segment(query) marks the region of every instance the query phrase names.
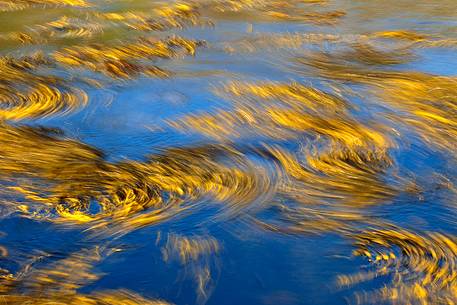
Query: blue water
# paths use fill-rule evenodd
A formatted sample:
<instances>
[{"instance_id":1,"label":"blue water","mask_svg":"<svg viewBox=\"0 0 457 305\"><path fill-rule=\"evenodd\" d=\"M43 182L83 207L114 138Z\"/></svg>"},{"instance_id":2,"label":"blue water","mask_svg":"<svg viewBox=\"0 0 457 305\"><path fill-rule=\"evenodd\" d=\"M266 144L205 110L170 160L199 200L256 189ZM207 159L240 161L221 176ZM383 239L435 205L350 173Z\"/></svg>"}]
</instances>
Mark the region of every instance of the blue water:
<instances>
[{"instance_id":1,"label":"blue water","mask_svg":"<svg viewBox=\"0 0 457 305\"><path fill-rule=\"evenodd\" d=\"M25 257L31 253L49 253L43 265L97 244L105 244L121 250L96 263L94 270L104 276L82 288L79 292L88 293L108 289L128 289L148 298L158 298L176 304L344 304L353 298L354 292L379 288L392 282L388 275L348 288L337 288L336 281L337 275L357 273L368 264L364 258L352 256L353 241L335 232L300 234L268 231L251 225L248 221L250 216L263 213L262 218L281 218L276 210L245 212L214 221L220 210L219 202L204 198L205 205L188 214L135 230L119 237L105 236L92 237L81 227L24 218L16 213L0 219L0 244L8 248L10 257ZM164 62L163 66L182 73L167 79L141 77L97 89L87 88L90 100L87 106L65 116L54 116L23 121L28 125L58 127L68 137L97 148L105 154L105 161L113 163L124 160L146 161L149 155L161 152L168 148L186 147L217 142L201 134L178 131L165 124L188 115L232 109L231 103L212 92L212 88L229 80L297 82L328 90L328 82L312 72L300 73L291 68L290 57L326 47L307 45L293 49L258 49L253 52L226 53L223 49L225 44L255 34L322 33L358 34L373 30L400 29L439 33L442 27L442 37L453 38L445 28L455 28L454 13L442 18L431 9L414 10L414 1L397 1L413 6L412 12L404 11L397 15L384 10L381 0L365 5L380 13L379 17L364 11L364 1L342 1L332 5L351 12L339 24L328 26L281 22L253 22L253 33L245 33L250 20L222 20L212 29L188 28L178 32L181 36L207 40L209 47L201 49L195 56ZM406 136L401 148L391 152L402 174L414 176L418 185L425 186L421 195L401 193L389 202L369 209L370 215L419 233L430 231L457 234L455 223L456 209L450 202L454 196L448 189L439 189L435 172L456 180L455 158L448 152L429 146L411 130L401 130ZM456 78L457 56L455 48L418 48L413 48L415 60L393 67L397 71L417 71ZM179 260L163 261L163 248L169 234L191 237L212 237L220 243L220 251L183 265ZM366 112L368 103L375 103L371 97L363 94L347 98L360 109L354 112L361 121L377 117L377 112ZM195 275L201 266L211 269L211 278L204 296L198 293ZM295 147L300 143L253 138L235 140L238 145L257 145L261 143L279 143L285 147ZM0 266L14 272L20 267L5 257ZM202 71L214 71L208 75L198 75ZM347 84L358 91L358 84ZM447 0L447 7L457 7ZM6 18L4 11L0 18Z\"/></svg>"}]
</instances>

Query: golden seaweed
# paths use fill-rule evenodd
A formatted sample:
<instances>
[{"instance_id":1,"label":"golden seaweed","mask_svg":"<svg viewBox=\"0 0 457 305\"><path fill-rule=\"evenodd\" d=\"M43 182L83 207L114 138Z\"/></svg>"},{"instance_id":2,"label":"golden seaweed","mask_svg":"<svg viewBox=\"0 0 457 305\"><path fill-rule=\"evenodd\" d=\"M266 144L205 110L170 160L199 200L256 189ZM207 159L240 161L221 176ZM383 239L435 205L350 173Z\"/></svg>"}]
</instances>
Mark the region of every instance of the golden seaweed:
<instances>
[{"instance_id":1,"label":"golden seaweed","mask_svg":"<svg viewBox=\"0 0 457 305\"><path fill-rule=\"evenodd\" d=\"M151 300L129 291L125 290L109 290L86 294L78 293L78 289L100 278L100 275L92 271L94 265L101 260L103 256L111 255L113 249L108 249L98 246L91 249L83 249L79 252L74 253L43 268L35 268L29 264L23 267L21 271L16 274L10 274L7 279L10 283L5 287L5 278L0 278L2 285L2 302L5 304L78 304L87 305L97 304L101 305L106 304L128 304L133 305L138 304L161 305L170 304L160 300Z\"/></svg>"},{"instance_id":2,"label":"golden seaweed","mask_svg":"<svg viewBox=\"0 0 457 305\"><path fill-rule=\"evenodd\" d=\"M83 90L70 86L66 81L61 78L52 76L43 76L33 71L39 67L51 64L49 60L41 54L16 59L8 57L0 58L0 86L1 90L0 97L0 119L5 120L20 120L26 118L44 117L57 113L64 114L73 111L86 105L88 100L87 94Z\"/></svg>"},{"instance_id":3,"label":"golden seaweed","mask_svg":"<svg viewBox=\"0 0 457 305\"><path fill-rule=\"evenodd\" d=\"M5 15L0 40L4 45L0 59L0 198L1 216L22 217L58 228L77 229L92 245L58 257L38 250L21 256L0 245L0 294L4 304L170 304L164 301L149 299L127 290L80 292L103 276L95 271L105 258L121 250L105 244L138 230L176 220L209 208L215 211L199 220L220 226L233 219L247 225L248 229L299 235L335 233L353 244L355 255L369 263L361 270L337 277L336 287L355 289L354 303L427 304L457 304L457 238L450 233L421 231L413 226L404 228L387 221L376 209L388 209L407 195L411 209L424 198L422 189L431 189L400 163L397 157L410 142L419 143L445 156L449 168L432 173L439 191L445 193L446 209L452 211L456 190L453 179L457 136L457 78L402 68L420 58L418 50L429 48L456 48L456 40L452 35L382 26L373 22L393 10L389 7L383 12L366 2L345 4L324 0L202 0L164 1L0 0L0 13ZM47 126L47 119L70 114L89 106L100 88L132 84L136 79L150 78L194 77L211 85L215 106L157 122L154 131L169 129L200 138L198 144L154 147L155 152L138 160L116 159L59 128ZM204 233L167 232L156 244L165 263L178 263L182 275L194 281L197 303L205 304L216 286L223 241ZM285 72L274 81L254 71L240 73L226 61L221 74L194 68L215 54L233 58L237 64L247 62L251 56L262 57L262 65ZM421 16L455 16L448 8L456 6L444 1L439 8L420 4L409 7L389 5L400 11L407 9ZM218 34L207 43L193 37L197 26ZM359 290L356 285L381 278L385 287L368 291ZM208 76L231 76L221 84ZM241 25L245 32L233 32L231 27ZM229 106L220 107L219 98Z\"/></svg>"},{"instance_id":4,"label":"golden seaweed","mask_svg":"<svg viewBox=\"0 0 457 305\"><path fill-rule=\"evenodd\" d=\"M54 54L54 58L58 63L72 67L84 67L113 77L126 78L142 73L151 76L167 77L170 73L156 66L141 65L135 62L142 59L168 59L176 57L181 54L188 55L194 55L198 46L202 46L203 42L199 41L189 40L176 36L165 40L147 39L142 39L137 42L117 47L108 47L101 45L67 48Z\"/></svg>"},{"instance_id":5,"label":"golden seaweed","mask_svg":"<svg viewBox=\"0 0 457 305\"><path fill-rule=\"evenodd\" d=\"M355 303L374 303L388 301L393 304L415 303L422 304L452 304L456 302L455 288L456 282L456 270L457 242L454 236L450 236L439 233L429 233L421 235L399 228L391 227L387 229L380 229L364 232L354 236L356 249L353 254L362 256L369 260L373 266L374 271L369 271L347 276L339 276L338 283L343 286L352 285L381 276L389 276L393 279L391 284L377 291L355 294Z\"/></svg>"}]
</instances>

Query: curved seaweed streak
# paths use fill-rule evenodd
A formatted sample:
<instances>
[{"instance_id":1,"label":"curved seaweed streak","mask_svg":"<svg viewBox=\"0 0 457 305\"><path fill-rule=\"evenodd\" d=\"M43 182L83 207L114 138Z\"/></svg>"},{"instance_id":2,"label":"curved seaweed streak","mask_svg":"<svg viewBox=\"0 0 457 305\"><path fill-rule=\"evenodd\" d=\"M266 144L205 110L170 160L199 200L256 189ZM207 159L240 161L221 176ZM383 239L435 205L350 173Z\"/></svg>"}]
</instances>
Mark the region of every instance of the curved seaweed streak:
<instances>
[{"instance_id":1,"label":"curved seaweed streak","mask_svg":"<svg viewBox=\"0 0 457 305\"><path fill-rule=\"evenodd\" d=\"M166 262L177 261L184 267L184 276L188 276L192 277L196 284L197 288L197 303L202 304L206 303L216 285L213 273L219 269L218 266L217 256L221 250L221 245L217 240L210 236L192 236L188 237L174 234L169 234L162 249L163 260Z\"/></svg>"},{"instance_id":2,"label":"curved seaweed streak","mask_svg":"<svg viewBox=\"0 0 457 305\"><path fill-rule=\"evenodd\" d=\"M327 11L320 8L325 7L326 1L317 1L313 0L309 1L294 0L290 1L260 0L244 0L240 1L228 0L207 0L205 1L193 1L196 3L200 3L203 14L220 19L231 19L238 20L242 19L254 21L269 21L292 22L308 23L320 25L332 25L338 22L341 18L345 16L345 12L340 10Z\"/></svg>"},{"instance_id":3,"label":"curved seaweed streak","mask_svg":"<svg viewBox=\"0 0 457 305\"><path fill-rule=\"evenodd\" d=\"M86 294L78 292L79 289L99 279L101 276L93 271L95 265L103 258L110 255L118 249L111 249L101 246L97 246L93 248L84 249L71 254L67 257L50 263L45 267L34 267L33 265L39 260L48 260L50 255L44 254L32 258L28 264L23 265L21 269L16 273L9 273L7 269L2 271L8 275L2 275L0 278L2 302L9 305L20 304L67 304L96 305L127 304L134 305L138 304L157 305L166 305L170 303L159 300L146 299L139 295L127 290L110 290L88 293Z\"/></svg>"},{"instance_id":4,"label":"curved seaweed streak","mask_svg":"<svg viewBox=\"0 0 457 305\"><path fill-rule=\"evenodd\" d=\"M387 302L394 304L453 304L457 301L456 286L457 240L455 236L451 236L440 233L426 233L422 235L394 226L388 226L383 229L374 229L365 231L352 236L355 242L354 256L362 256L370 262L369 270L350 275L343 275L338 278L338 286L345 287L355 285L379 277L391 278L391 283L377 290L363 293L356 293L353 300L356 304Z\"/></svg>"},{"instance_id":5,"label":"curved seaweed streak","mask_svg":"<svg viewBox=\"0 0 457 305\"><path fill-rule=\"evenodd\" d=\"M248 159L227 147L208 146L192 148L168 150L161 154L152 156L145 162L126 161L114 164L105 161L101 152L86 145L55 135L52 131L22 126L14 127L5 124L0 130L2 143L0 167L3 181L9 183L5 191L22 194L26 201L21 204L14 202L7 204L12 208L20 211L28 217L59 222L80 223L88 223L100 231L107 226L122 234L138 228L162 221L190 209L200 200L211 197L232 207L226 212L233 213L265 196L275 187L266 173L262 174ZM98 207L98 213L91 212L94 206Z\"/></svg>"},{"instance_id":6,"label":"curved seaweed streak","mask_svg":"<svg viewBox=\"0 0 457 305\"><path fill-rule=\"evenodd\" d=\"M393 161L389 156L388 151L396 147L393 131L389 136L388 129L378 124L364 125L353 118L349 113L350 105L341 97L295 83L290 84L270 83L246 84L232 83L222 88L220 93L232 96L235 105L234 110L230 111L187 117L169 124L181 130L199 132L219 140L234 139L251 134L277 139L305 137L302 150L305 166L300 165L295 153L292 154L278 147L266 147L271 156L277 161L285 189L299 191L308 189L302 184L295 185L298 181L309 182L310 192L316 195L334 194L333 197L341 198L337 191L338 188L349 195L360 190L360 186L376 181L374 177L393 165ZM389 189L379 180L369 189L375 194L390 194ZM362 205L372 203L368 196L362 200ZM323 182L319 193L319 181Z\"/></svg>"},{"instance_id":7,"label":"curved seaweed streak","mask_svg":"<svg viewBox=\"0 0 457 305\"><path fill-rule=\"evenodd\" d=\"M336 34L313 32L266 33L260 32L249 33L239 38L222 42L218 47L230 54L273 52L284 50L288 55L298 57L305 62L310 58L312 63L313 53L311 47L319 47L326 50L330 45L330 50L335 49L339 52L331 52L331 60L341 62L347 61L353 64L365 65L364 69L373 68L373 66L384 67L408 63L418 59L416 50L431 48L456 48L457 40L437 35L426 35L411 31L401 30L370 32L355 34L344 33ZM302 73L303 69L297 68L294 72ZM282 68L288 64L281 63L280 67Z\"/></svg>"},{"instance_id":8,"label":"curved seaweed streak","mask_svg":"<svg viewBox=\"0 0 457 305\"><path fill-rule=\"evenodd\" d=\"M49 67L53 64L42 54L38 54L19 58L5 57L0 57L0 120L21 120L27 118L31 118L46 117L52 115L68 113L86 105L88 101L88 95L82 90L74 87L67 81L58 76L44 75L35 71L43 67Z\"/></svg>"},{"instance_id":9,"label":"curved seaweed streak","mask_svg":"<svg viewBox=\"0 0 457 305\"><path fill-rule=\"evenodd\" d=\"M336 80L366 85L370 92L392 110L384 115L391 121L399 125L405 125L413 128L418 136L424 141L435 147L448 150L451 154L455 154L455 139L457 135L457 101L456 78L451 76L441 76L418 72L389 71L381 70L369 70L348 60L341 60L328 54L317 54L308 58L298 58L296 62L315 68L321 76Z\"/></svg>"},{"instance_id":10,"label":"curved seaweed streak","mask_svg":"<svg viewBox=\"0 0 457 305\"><path fill-rule=\"evenodd\" d=\"M157 5L153 5L150 10L146 13L143 10L123 12L116 12L100 13L99 16L107 20L126 26L127 28L139 31L168 31L174 29L182 29L190 27L210 27L214 24L209 19L201 15L199 2L194 3L190 2L168 3L166 4L158 2Z\"/></svg>"},{"instance_id":11,"label":"curved seaweed streak","mask_svg":"<svg viewBox=\"0 0 457 305\"><path fill-rule=\"evenodd\" d=\"M64 15L64 16L44 24L31 27L30 31L31 35L39 35L41 40L60 39L89 39L97 36L103 34L106 27L103 23L97 22L91 18L86 17L85 19L81 18L69 17Z\"/></svg>"},{"instance_id":12,"label":"curved seaweed streak","mask_svg":"<svg viewBox=\"0 0 457 305\"><path fill-rule=\"evenodd\" d=\"M144 64L139 63L140 60L168 59L183 55L194 55L196 51L197 47L204 45L203 41L190 40L177 36L173 36L163 40L159 40L154 38L144 38L132 43L128 43L120 46L110 46L97 44L90 46L78 46L64 49L53 54L54 59L59 63L71 67L81 67L105 74L111 77L118 78L130 78L139 74L143 74L147 76L165 77L170 76L170 72L164 70L154 65Z\"/></svg>"}]
</instances>

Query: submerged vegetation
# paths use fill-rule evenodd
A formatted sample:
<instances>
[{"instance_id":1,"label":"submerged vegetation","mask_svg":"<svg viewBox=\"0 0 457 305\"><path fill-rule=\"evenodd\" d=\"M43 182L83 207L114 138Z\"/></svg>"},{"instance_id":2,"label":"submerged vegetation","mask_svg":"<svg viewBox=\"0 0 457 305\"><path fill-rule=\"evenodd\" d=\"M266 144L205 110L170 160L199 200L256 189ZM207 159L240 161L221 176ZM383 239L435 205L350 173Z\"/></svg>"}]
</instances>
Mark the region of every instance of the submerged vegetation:
<instances>
[{"instance_id":1,"label":"submerged vegetation","mask_svg":"<svg viewBox=\"0 0 457 305\"><path fill-rule=\"evenodd\" d=\"M133 1L73 0L0 0L0 95L0 201L2 222L26 219L32 223L45 224L57 231L75 230L81 238L67 249L41 248L31 241L27 251L13 243L0 247L0 296L4 304L170 304L167 296L147 297L126 289L98 289L97 284L105 275L96 268L118 253L128 252L130 248L117 242L146 228L155 229L162 263L176 265L193 284L196 304L210 301L223 269L224 236L217 233L226 229L243 243L243 234L229 226L243 226L244 234L294 236L301 240L316 236L339 236L349 247L335 249L335 255L347 256L350 247L359 270L335 276L333 288L347 292L348 302L359 304L457 304L457 232L445 226L427 226L404 220L426 203L429 215L444 208L442 221L455 225L457 138L457 77L449 73L440 74L413 67L425 53L438 50L455 50L457 39L445 30L386 29L379 5L355 1L350 5L341 1L309 0L280 1L274 0ZM159 133L185 140L155 146L138 159L114 156L78 131L67 132L72 119L82 123L100 107L99 92L121 92L146 81L149 86L166 83L174 87L188 80L198 80L198 88L209 101L203 109L182 112L180 103L162 102L161 107L176 110L172 117L157 117L146 129L151 137ZM422 2L410 8L416 17L431 20L451 14L449 10L426 10ZM109 113L111 103L135 108L134 99L113 97L103 105ZM179 230L178 223L188 221L195 224L193 230ZM443 6L457 9L454 2L443 1ZM366 30L353 30L359 25L368 23ZM444 165L434 167L434 158ZM363 288L373 281L373 290ZM95 123L90 132L98 133ZM152 110L137 108L138 113Z\"/></svg>"}]
</instances>

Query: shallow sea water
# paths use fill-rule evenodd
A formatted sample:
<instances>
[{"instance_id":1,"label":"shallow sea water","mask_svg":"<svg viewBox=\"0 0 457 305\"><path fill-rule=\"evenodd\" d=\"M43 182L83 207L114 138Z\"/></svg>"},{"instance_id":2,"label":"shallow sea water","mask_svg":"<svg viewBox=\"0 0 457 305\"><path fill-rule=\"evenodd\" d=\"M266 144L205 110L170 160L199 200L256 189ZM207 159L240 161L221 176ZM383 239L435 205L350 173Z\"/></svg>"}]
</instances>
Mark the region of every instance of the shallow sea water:
<instances>
[{"instance_id":1,"label":"shallow sea water","mask_svg":"<svg viewBox=\"0 0 457 305\"><path fill-rule=\"evenodd\" d=\"M0 294L4 304L433 304L457 304L457 152L457 1L243 0L185 0L181 1L109 0L0 0Z\"/></svg>"}]
</instances>

